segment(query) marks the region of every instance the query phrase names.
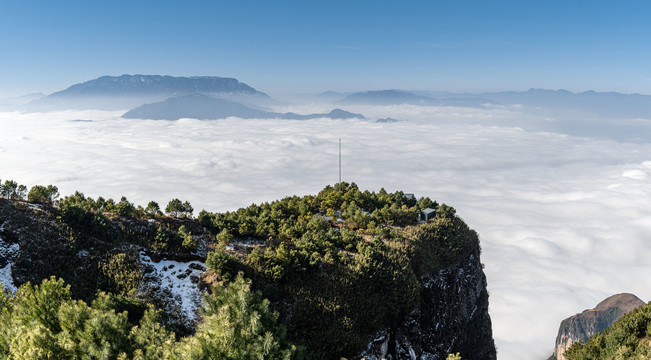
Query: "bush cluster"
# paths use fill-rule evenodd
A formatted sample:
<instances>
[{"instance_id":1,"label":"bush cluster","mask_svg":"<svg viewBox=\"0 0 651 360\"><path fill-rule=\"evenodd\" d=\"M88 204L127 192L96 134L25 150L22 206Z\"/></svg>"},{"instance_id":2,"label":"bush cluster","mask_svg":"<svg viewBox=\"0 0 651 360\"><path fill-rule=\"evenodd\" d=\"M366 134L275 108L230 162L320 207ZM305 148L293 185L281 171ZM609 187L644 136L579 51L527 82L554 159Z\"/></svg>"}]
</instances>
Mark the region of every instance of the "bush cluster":
<instances>
[{"instance_id":1,"label":"bush cluster","mask_svg":"<svg viewBox=\"0 0 651 360\"><path fill-rule=\"evenodd\" d=\"M204 320L195 335L176 340L175 335L161 323L159 312L148 306L139 318L130 320L128 312L123 310L124 301L118 296L100 293L90 306L82 301L71 299L70 288L61 280L53 277L36 286L28 283L20 287L15 296L9 296L0 286L0 358L7 359L174 359L284 359L302 359L302 350L286 342L284 328L276 323L277 313L270 310L268 301L262 300L259 294L250 291L250 283L239 277L226 287L216 288L213 295L205 299Z\"/></svg>"}]
</instances>

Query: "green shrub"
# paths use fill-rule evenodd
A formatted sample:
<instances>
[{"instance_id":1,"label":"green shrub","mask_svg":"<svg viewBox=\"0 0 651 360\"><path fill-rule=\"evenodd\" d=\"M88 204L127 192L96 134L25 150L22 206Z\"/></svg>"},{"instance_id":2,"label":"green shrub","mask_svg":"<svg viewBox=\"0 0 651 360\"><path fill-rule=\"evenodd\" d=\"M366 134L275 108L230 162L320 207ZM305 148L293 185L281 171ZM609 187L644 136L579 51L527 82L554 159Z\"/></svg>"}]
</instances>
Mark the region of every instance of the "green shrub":
<instances>
[{"instance_id":1,"label":"green shrub","mask_svg":"<svg viewBox=\"0 0 651 360\"><path fill-rule=\"evenodd\" d=\"M182 239L182 247L187 250L192 251L197 249L198 243L198 239L192 236L192 235L183 224L178 230L178 234Z\"/></svg>"},{"instance_id":2,"label":"green shrub","mask_svg":"<svg viewBox=\"0 0 651 360\"><path fill-rule=\"evenodd\" d=\"M237 273L243 269L243 264L237 258L222 251L217 250L207 254L206 265L208 268L213 270L224 277L233 278Z\"/></svg>"}]
</instances>

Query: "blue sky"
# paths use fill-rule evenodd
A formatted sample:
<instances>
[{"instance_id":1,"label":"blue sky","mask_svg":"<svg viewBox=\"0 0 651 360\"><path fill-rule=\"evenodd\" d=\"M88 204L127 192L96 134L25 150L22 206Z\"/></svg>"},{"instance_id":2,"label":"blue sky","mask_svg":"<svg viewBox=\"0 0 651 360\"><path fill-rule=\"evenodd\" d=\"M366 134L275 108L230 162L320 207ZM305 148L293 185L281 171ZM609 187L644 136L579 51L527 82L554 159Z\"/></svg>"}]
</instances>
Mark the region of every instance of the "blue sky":
<instances>
[{"instance_id":1,"label":"blue sky","mask_svg":"<svg viewBox=\"0 0 651 360\"><path fill-rule=\"evenodd\" d=\"M48 93L98 76L127 74L210 75L234 77L272 95L331 90L348 91L389 88L464 91L525 90L532 87L578 91L588 90L651 93L651 26L648 20L651 4L644 1L376 1L32 1L26 2L1 0L0 8L0 95L16 95L39 91Z\"/></svg>"}]
</instances>

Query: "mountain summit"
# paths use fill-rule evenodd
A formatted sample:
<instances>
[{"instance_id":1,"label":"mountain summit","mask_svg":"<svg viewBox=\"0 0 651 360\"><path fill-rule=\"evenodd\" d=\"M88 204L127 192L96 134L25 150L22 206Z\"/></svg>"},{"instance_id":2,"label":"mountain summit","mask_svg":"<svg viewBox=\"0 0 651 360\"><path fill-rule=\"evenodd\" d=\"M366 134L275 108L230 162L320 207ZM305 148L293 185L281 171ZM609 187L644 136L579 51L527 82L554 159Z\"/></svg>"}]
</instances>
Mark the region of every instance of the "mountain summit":
<instances>
[{"instance_id":1,"label":"mountain summit","mask_svg":"<svg viewBox=\"0 0 651 360\"><path fill-rule=\"evenodd\" d=\"M104 76L96 79L73 85L62 91L53 93L48 97L58 97L74 95L79 96L135 96L164 95L168 96L195 93L226 93L268 96L267 95L236 79L211 76L178 77L155 75L125 75L119 76Z\"/></svg>"},{"instance_id":2,"label":"mountain summit","mask_svg":"<svg viewBox=\"0 0 651 360\"><path fill-rule=\"evenodd\" d=\"M43 111L69 109L101 109L105 110L128 109L147 103L163 100L170 97L194 94L208 94L239 98L245 97L254 100L272 100L269 96L236 79L210 76L179 77L155 75L123 75L119 76L106 76L73 85L64 90L53 93L43 98L30 102L27 106L27 111Z\"/></svg>"}]
</instances>

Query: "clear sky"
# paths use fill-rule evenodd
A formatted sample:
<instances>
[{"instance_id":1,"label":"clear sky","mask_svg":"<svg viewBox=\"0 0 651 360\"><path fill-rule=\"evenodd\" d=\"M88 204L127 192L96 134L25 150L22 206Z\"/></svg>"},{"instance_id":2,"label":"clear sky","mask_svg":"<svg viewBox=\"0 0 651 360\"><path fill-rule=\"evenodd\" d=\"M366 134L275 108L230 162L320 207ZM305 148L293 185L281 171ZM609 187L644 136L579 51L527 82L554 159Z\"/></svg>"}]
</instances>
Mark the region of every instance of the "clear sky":
<instances>
[{"instance_id":1,"label":"clear sky","mask_svg":"<svg viewBox=\"0 0 651 360\"><path fill-rule=\"evenodd\" d=\"M68 0L20 1L0 0L0 95L17 95L38 91L49 93L98 76L127 74L208 75L234 77L271 95L332 90L345 91L396 88L411 89L465 91L525 90L532 87L578 91L588 90L651 93L651 2L645 1L378 1L353 0L339 1L191 1L72 1Z\"/></svg>"}]
</instances>

